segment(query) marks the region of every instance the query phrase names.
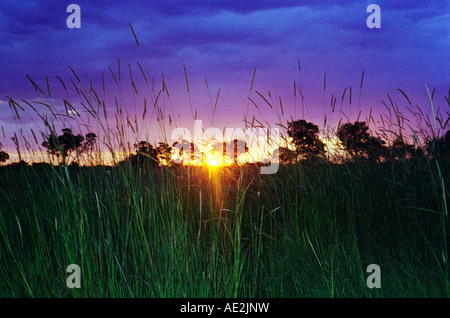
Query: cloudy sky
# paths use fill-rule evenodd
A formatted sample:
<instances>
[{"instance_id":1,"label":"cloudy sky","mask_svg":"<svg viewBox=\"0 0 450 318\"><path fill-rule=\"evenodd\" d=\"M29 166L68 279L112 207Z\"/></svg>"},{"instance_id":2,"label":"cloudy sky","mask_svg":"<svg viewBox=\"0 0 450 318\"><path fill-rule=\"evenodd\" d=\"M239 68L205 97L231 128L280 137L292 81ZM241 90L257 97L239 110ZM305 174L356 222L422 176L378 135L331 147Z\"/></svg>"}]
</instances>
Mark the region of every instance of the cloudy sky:
<instances>
[{"instance_id":1,"label":"cloudy sky","mask_svg":"<svg viewBox=\"0 0 450 318\"><path fill-rule=\"evenodd\" d=\"M358 106L363 113L384 110L381 101L388 101L387 92L400 106L407 101L397 89L402 89L414 105L428 109L429 104L425 85L435 90L435 104L446 106L444 96L448 96L450 73L450 13L448 1L328 1L260 0L196 1L188 0L134 1L75 1L81 7L81 29L69 29L66 25L68 1L16 1L2 0L0 4L0 124L4 127L6 138L0 141L5 144L16 127L6 98L36 100L43 97L33 89L25 73L46 90L46 75L49 79L54 107L62 107L61 99L66 98L56 74L69 86L70 79L76 81L69 64L83 83L92 83L101 92L103 71L107 89L102 97L109 106L119 94L122 105L131 112L142 107L144 98L151 100L152 94L139 70L138 61L157 92L162 89L162 73L171 96L160 100L181 126L184 121L192 121L190 102L198 113L196 118L209 121L219 88L220 94L215 115L215 126L242 126L243 114L253 113L275 123L278 118L256 91L275 104L283 103L283 118L302 117L320 124L329 109L332 96L337 96L337 106L355 118ZM381 7L381 29L368 29L366 8L372 2ZM117 88L109 68L118 76L118 57L121 65L121 84ZM294 97L294 80L300 85L304 96L303 110L298 92ZM137 97L132 90L128 63L138 90ZM187 91L183 64L188 72L191 103ZM138 49L128 22L132 25L141 45ZM348 94L352 86L353 104L349 105ZM256 70L253 91L250 87L255 66ZM261 107L257 110L249 100L249 96ZM364 86L360 91L361 74L364 70ZM73 89L70 94L76 104L76 93ZM348 96L340 102L345 88ZM324 76L326 72L326 88L324 92Z\"/></svg>"}]
</instances>

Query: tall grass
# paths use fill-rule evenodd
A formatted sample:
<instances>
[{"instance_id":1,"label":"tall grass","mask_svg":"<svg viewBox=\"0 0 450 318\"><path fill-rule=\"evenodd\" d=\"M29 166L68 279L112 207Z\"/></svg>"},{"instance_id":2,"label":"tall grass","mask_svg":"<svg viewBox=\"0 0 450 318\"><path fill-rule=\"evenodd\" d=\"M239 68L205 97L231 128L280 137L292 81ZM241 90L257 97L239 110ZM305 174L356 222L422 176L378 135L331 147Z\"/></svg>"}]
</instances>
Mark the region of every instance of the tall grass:
<instances>
[{"instance_id":1,"label":"tall grass","mask_svg":"<svg viewBox=\"0 0 450 318\"><path fill-rule=\"evenodd\" d=\"M167 130L179 127L164 78L161 90L157 91L144 63L137 63L138 73L145 84L139 86L129 64L130 83L136 99L135 112L124 101L124 80L118 58L118 71L109 68L118 95L108 101L103 73L101 91L83 83L73 69L69 84L58 78L67 96L64 100L65 113L53 105L49 81L46 79L47 93L28 77L41 100L36 102L10 100L10 107L19 126L14 138L18 151L35 161L45 160L37 133L21 129L23 116L33 119L42 136L69 126L76 131L95 129L99 136L98 149L86 156L74 153L72 158L83 164L77 168L63 165L33 167L17 166L0 167L0 296L9 297L450 297L448 253L449 228L447 204L448 159L436 160L428 158L389 161L380 163L344 161L341 165L331 161L293 165L282 165L275 175L261 175L256 167L250 164L209 168L205 166L137 166L116 163L133 151L132 144L143 138L149 140L147 119L156 117L162 141L167 142ZM387 113L380 116L383 125L378 131L380 136L390 141L393 136L401 136L422 147L427 138L438 136L446 127L445 112L434 111L432 120L419 108L414 111L406 94L400 91L409 103L405 108L417 122L412 122L388 94L390 103L385 103ZM269 107L275 114L282 128L287 120L281 98L266 97L254 88L255 68L249 94L249 103L262 117L250 119L247 111L244 120L249 127L270 126L261 107ZM347 117L343 109L351 106L351 88L343 92L340 107L336 107L336 94L332 95L329 111L325 108L326 80L324 76L324 139L336 133L330 119L340 114ZM381 266L382 289L370 289L366 286L367 266L374 263ZM66 288L68 264L78 264L81 268L82 289ZM301 97L302 115L307 105L303 97L301 70L299 63L300 85L294 82L295 103ZM197 119L193 108L187 70L183 67L192 118ZM212 112L212 123L219 98L219 90ZM366 121L375 124L371 110ZM76 108L70 92L80 100ZM141 45L131 27L139 51ZM344 97L349 97L349 105L344 105Z\"/></svg>"},{"instance_id":2,"label":"tall grass","mask_svg":"<svg viewBox=\"0 0 450 318\"><path fill-rule=\"evenodd\" d=\"M309 168L283 167L276 176L262 176L255 174L246 167L220 168L231 169L217 181L210 179L204 167L190 167L191 189L187 192L187 167L175 171L166 167L153 170L130 167L115 168L99 167L24 169L20 171L2 171L1 273L2 282L0 292L1 296L66 297L439 297L448 296L448 265L444 260L448 229L447 214L426 212L442 209L438 187L430 186L429 173L438 180L438 175L425 167L409 169L387 165L347 166L327 164ZM374 262L382 268L382 288L373 290L366 288L366 267ZM80 264L82 271L82 289L68 289L65 284L68 274L64 271L69 264ZM221 201L217 200L219 186Z\"/></svg>"}]
</instances>

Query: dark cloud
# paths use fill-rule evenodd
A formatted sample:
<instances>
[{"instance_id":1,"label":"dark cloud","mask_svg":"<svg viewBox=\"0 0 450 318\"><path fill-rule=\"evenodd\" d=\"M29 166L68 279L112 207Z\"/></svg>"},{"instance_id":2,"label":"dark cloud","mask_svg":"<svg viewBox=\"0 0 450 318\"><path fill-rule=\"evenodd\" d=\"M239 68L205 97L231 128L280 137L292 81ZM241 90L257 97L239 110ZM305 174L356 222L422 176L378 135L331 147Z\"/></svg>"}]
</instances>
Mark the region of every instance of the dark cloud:
<instances>
[{"instance_id":1,"label":"dark cloud","mask_svg":"<svg viewBox=\"0 0 450 318\"><path fill-rule=\"evenodd\" d=\"M171 76L183 79L182 65L186 64L193 74L214 76L217 86L227 87L249 80L253 67L258 67L258 83L278 82L295 73L297 57L301 59L306 75L321 74L326 71L350 84L362 70L385 81L377 83L381 89L394 87L414 75L420 85L430 80L443 86L449 77L449 28L448 1L378 1L382 12L382 29L376 30L366 28L366 6L371 2L351 1L257 1L201 1L179 0L149 1L77 1L81 8L82 28L77 30L66 28L66 3L59 1L5 1L0 2L0 39L2 46L0 53L0 96L33 94L24 73L38 77L42 82L48 74L54 81L56 73L66 79L73 76L67 66L73 66L82 78L98 78L104 72L112 82L108 66L117 71L117 58L120 57L126 71L128 63L136 70L136 60L145 61L150 73L158 77L163 72L168 72L166 80L170 82ZM141 45L139 50L127 23L132 23Z\"/></svg>"}]
</instances>

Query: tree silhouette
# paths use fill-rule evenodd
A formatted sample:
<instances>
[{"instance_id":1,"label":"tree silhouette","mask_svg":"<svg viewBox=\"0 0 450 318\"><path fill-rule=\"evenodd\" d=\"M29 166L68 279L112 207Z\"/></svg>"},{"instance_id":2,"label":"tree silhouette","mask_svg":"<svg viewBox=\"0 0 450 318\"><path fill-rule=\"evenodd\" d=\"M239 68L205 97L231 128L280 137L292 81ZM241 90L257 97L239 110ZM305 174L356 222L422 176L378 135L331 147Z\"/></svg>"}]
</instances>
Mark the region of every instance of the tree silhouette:
<instances>
[{"instance_id":1,"label":"tree silhouette","mask_svg":"<svg viewBox=\"0 0 450 318\"><path fill-rule=\"evenodd\" d=\"M337 135L347 152L354 158L366 158L370 160L378 160L385 152L384 141L376 137L371 136L368 132L368 127L365 122L356 121L355 123L346 123L338 128Z\"/></svg>"},{"instance_id":2,"label":"tree silhouette","mask_svg":"<svg viewBox=\"0 0 450 318\"><path fill-rule=\"evenodd\" d=\"M136 154L130 156L130 160L132 164L141 164L148 163L153 166L158 164L158 153L156 148L150 143L146 141L140 141L139 143L134 145L134 146L136 150Z\"/></svg>"},{"instance_id":3,"label":"tree silhouette","mask_svg":"<svg viewBox=\"0 0 450 318\"><path fill-rule=\"evenodd\" d=\"M5 162L10 158L9 154L4 151L0 151L0 163L4 163Z\"/></svg>"},{"instance_id":4,"label":"tree silhouette","mask_svg":"<svg viewBox=\"0 0 450 318\"><path fill-rule=\"evenodd\" d=\"M304 119L288 122L288 128L287 132L289 137L291 137L296 150L295 150L297 154L307 160L323 158L325 154L325 146L323 142L319 139L318 134L319 130L318 126L310 122L306 122Z\"/></svg>"},{"instance_id":5,"label":"tree silhouette","mask_svg":"<svg viewBox=\"0 0 450 318\"><path fill-rule=\"evenodd\" d=\"M47 149L48 153L57 157L62 157L62 163L67 164L71 153L75 152L82 153L83 151L92 150L94 145L96 141L97 136L93 133L88 133L86 136L86 142L84 137L80 134L74 135L70 128L62 128L63 135L57 136L55 132L52 131L50 134L42 144Z\"/></svg>"},{"instance_id":6,"label":"tree silhouette","mask_svg":"<svg viewBox=\"0 0 450 318\"><path fill-rule=\"evenodd\" d=\"M96 143L97 139L97 137L95 133L87 133L85 137L84 149L90 151L92 151Z\"/></svg>"},{"instance_id":7,"label":"tree silhouette","mask_svg":"<svg viewBox=\"0 0 450 318\"><path fill-rule=\"evenodd\" d=\"M42 143L42 146L47 147L48 153L54 155L58 157L62 156L62 163L67 164L66 160L71 153L81 147L84 137L79 134L75 136L70 128L62 128L63 135L58 136L53 131L47 138L47 140Z\"/></svg>"}]
</instances>

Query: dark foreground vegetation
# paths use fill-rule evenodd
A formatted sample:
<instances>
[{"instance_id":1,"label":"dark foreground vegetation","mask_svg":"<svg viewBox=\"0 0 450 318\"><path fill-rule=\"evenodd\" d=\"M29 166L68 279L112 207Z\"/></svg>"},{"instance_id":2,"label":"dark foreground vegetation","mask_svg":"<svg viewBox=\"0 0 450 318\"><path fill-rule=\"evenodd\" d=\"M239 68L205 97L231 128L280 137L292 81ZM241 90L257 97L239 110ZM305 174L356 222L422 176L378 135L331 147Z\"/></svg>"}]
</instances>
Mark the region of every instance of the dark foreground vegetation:
<instances>
[{"instance_id":1,"label":"dark foreground vegetation","mask_svg":"<svg viewBox=\"0 0 450 318\"><path fill-rule=\"evenodd\" d=\"M39 297L358 297L446 297L450 296L448 254L449 219L446 203L448 191L443 185L449 183L448 158L437 163L434 159L411 159L377 163L369 161L341 164L314 162L307 164L284 164L275 175L260 175L256 166L249 165L214 168L211 172L205 167L145 167L134 165L120 165L116 167L21 166L1 168L0 184L0 295L8 297L30 296ZM66 285L68 264L79 264L82 272L82 289L68 289ZM381 269L382 285L380 289L369 289L366 285L368 264L378 264Z\"/></svg>"}]
</instances>

